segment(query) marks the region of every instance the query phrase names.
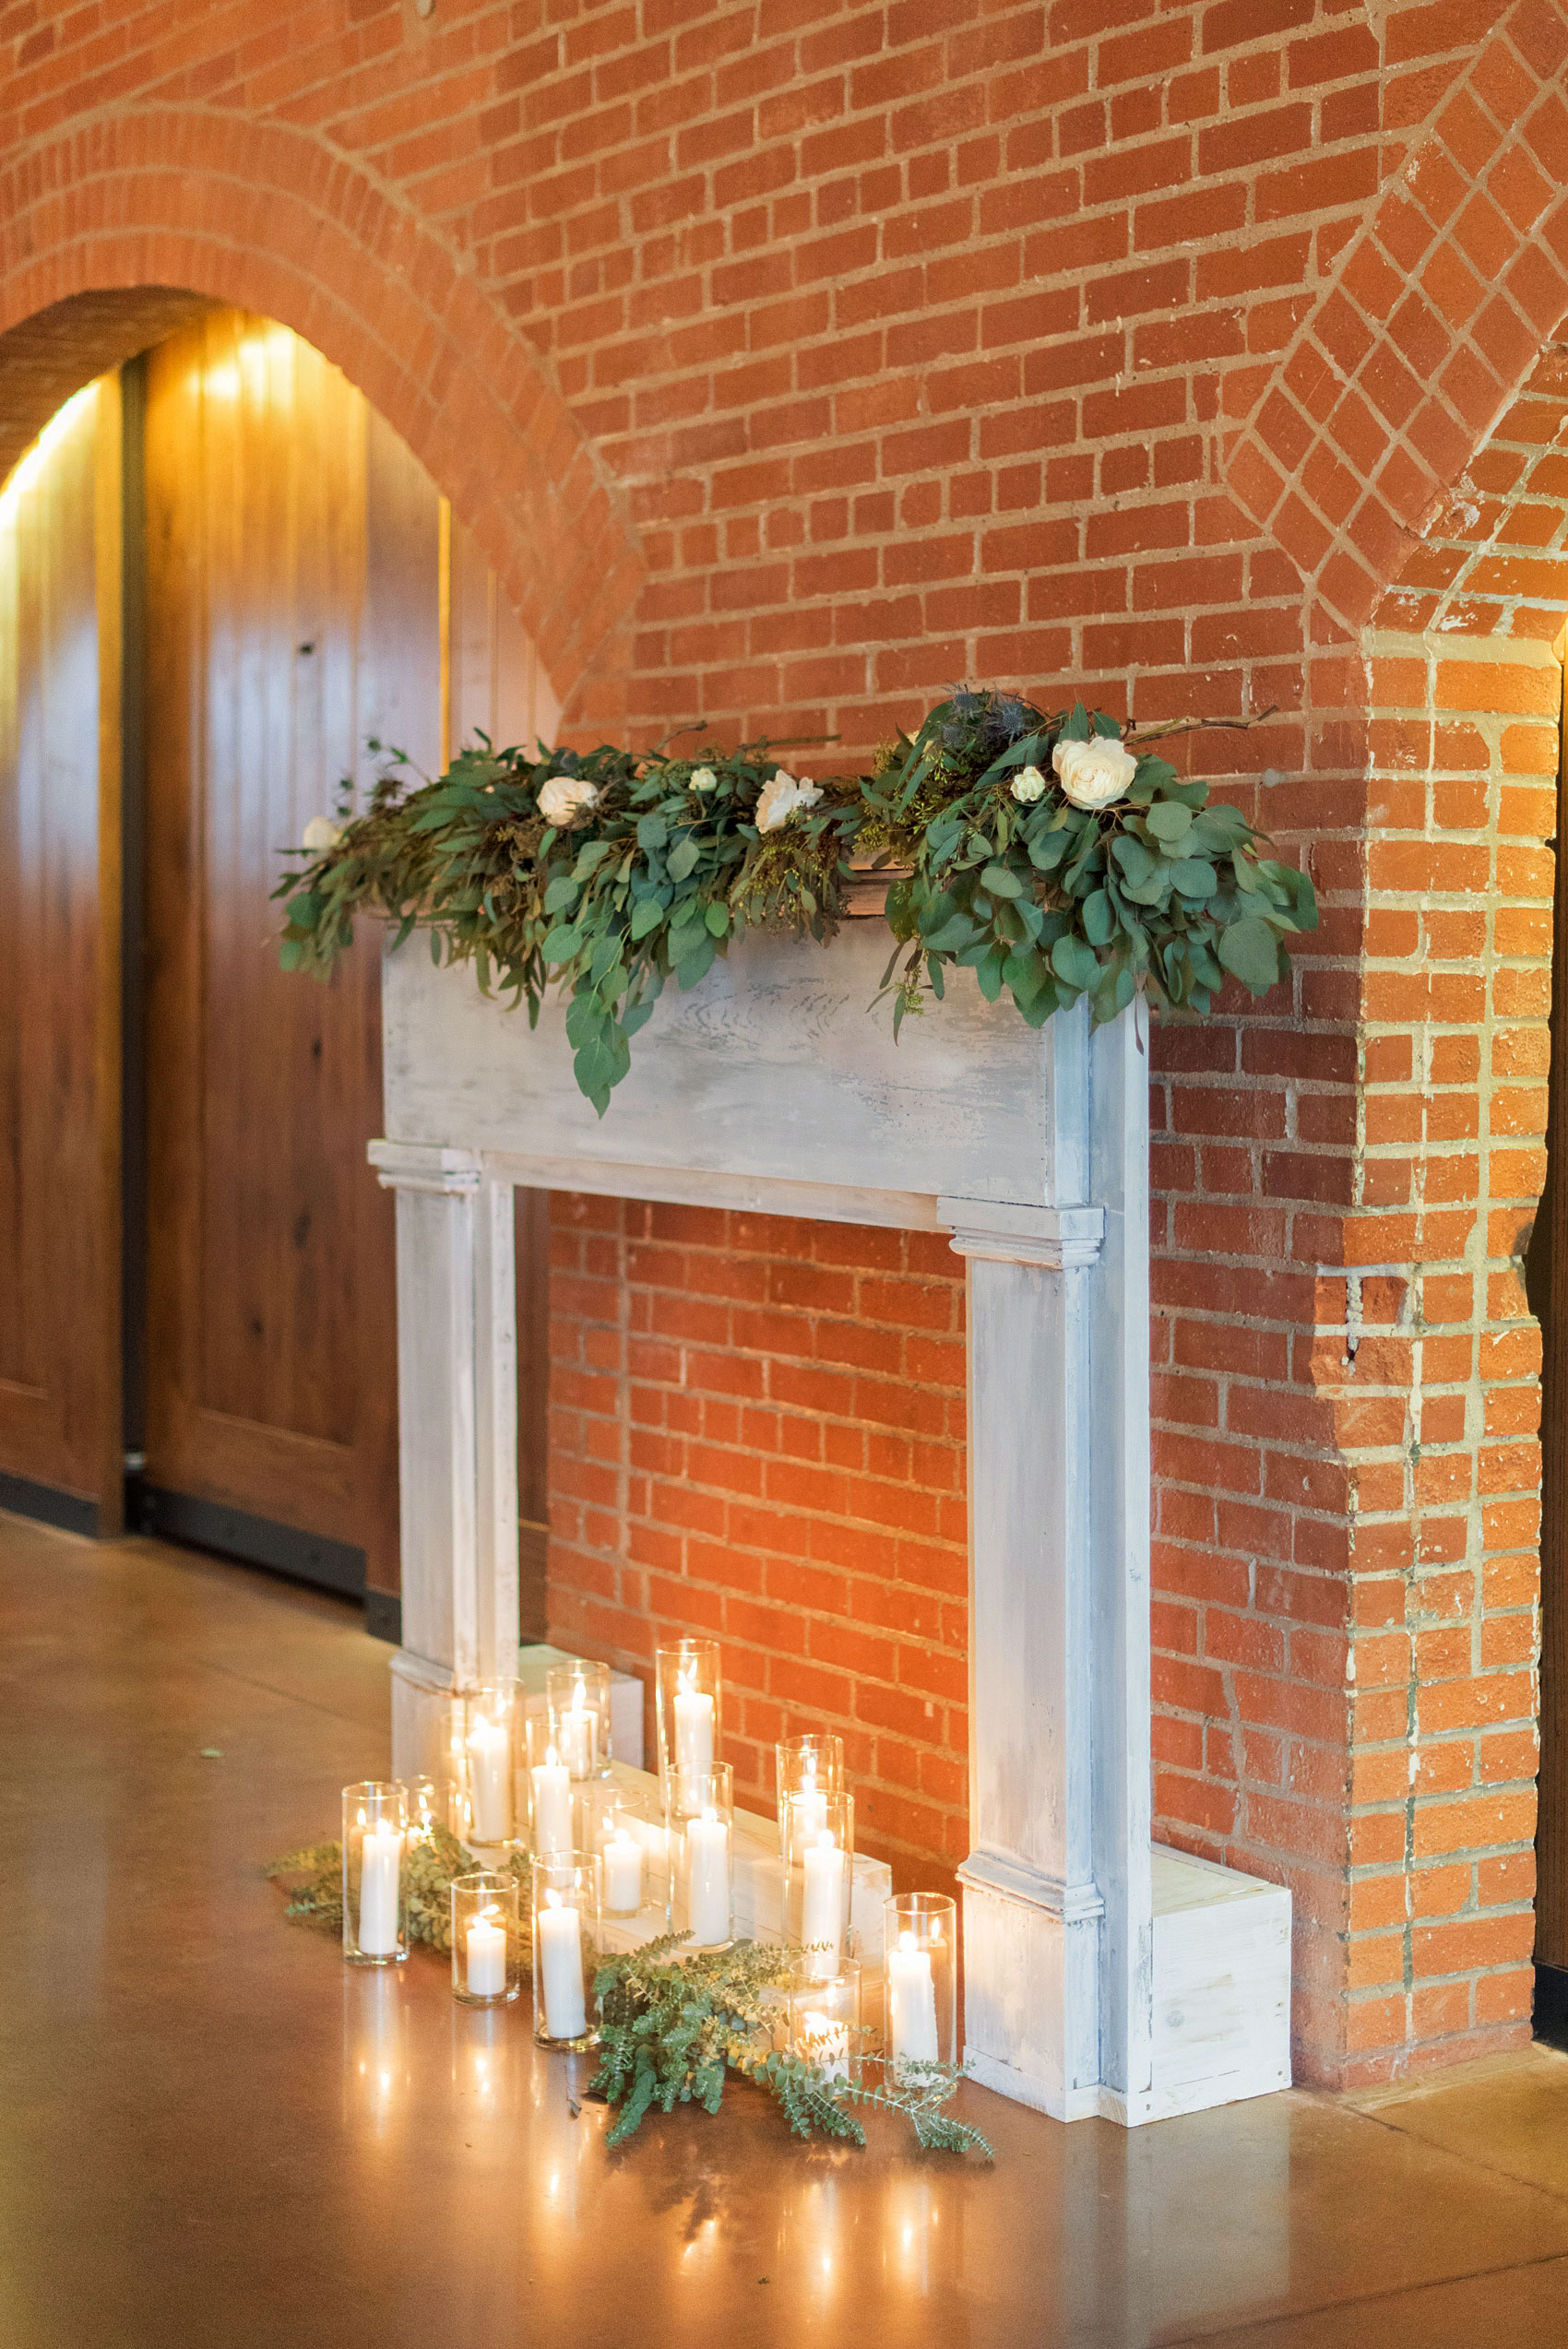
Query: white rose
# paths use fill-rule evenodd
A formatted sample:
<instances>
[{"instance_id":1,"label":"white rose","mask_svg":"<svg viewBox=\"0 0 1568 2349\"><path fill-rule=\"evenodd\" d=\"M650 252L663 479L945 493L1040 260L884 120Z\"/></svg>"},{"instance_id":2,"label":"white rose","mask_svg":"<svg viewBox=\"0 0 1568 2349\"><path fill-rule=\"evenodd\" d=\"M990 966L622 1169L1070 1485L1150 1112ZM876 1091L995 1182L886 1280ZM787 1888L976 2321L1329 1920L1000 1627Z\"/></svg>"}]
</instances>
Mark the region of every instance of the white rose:
<instances>
[{"instance_id":1,"label":"white rose","mask_svg":"<svg viewBox=\"0 0 1568 2349\"><path fill-rule=\"evenodd\" d=\"M539 811L549 825L560 828L569 825L575 817L592 809L600 797L598 787L585 778L559 775L551 777L540 788L538 796Z\"/></svg>"},{"instance_id":2,"label":"white rose","mask_svg":"<svg viewBox=\"0 0 1568 2349\"><path fill-rule=\"evenodd\" d=\"M1023 767L1015 778L1011 787L1012 794L1016 801L1027 804L1038 801L1044 794L1046 788L1046 777L1038 766L1029 765Z\"/></svg>"},{"instance_id":3,"label":"white rose","mask_svg":"<svg viewBox=\"0 0 1568 2349\"><path fill-rule=\"evenodd\" d=\"M759 796L754 816L759 833L766 834L780 829L798 809L809 808L822 799L822 791L807 777L796 779L783 770L777 770Z\"/></svg>"},{"instance_id":4,"label":"white rose","mask_svg":"<svg viewBox=\"0 0 1568 2349\"><path fill-rule=\"evenodd\" d=\"M1058 741L1052 752L1052 765L1067 798L1074 805L1089 810L1099 810L1121 799L1133 782L1137 762L1120 741L1108 737L1093 737L1085 741Z\"/></svg>"},{"instance_id":5,"label":"white rose","mask_svg":"<svg viewBox=\"0 0 1568 2349\"><path fill-rule=\"evenodd\" d=\"M715 770L707 766L700 766L693 771L690 779L690 788L695 792L708 792L717 789L718 777Z\"/></svg>"},{"instance_id":6,"label":"white rose","mask_svg":"<svg viewBox=\"0 0 1568 2349\"><path fill-rule=\"evenodd\" d=\"M337 846L343 836L343 828L330 818L320 814L311 817L304 827L302 845L305 852L316 856L323 855Z\"/></svg>"}]
</instances>

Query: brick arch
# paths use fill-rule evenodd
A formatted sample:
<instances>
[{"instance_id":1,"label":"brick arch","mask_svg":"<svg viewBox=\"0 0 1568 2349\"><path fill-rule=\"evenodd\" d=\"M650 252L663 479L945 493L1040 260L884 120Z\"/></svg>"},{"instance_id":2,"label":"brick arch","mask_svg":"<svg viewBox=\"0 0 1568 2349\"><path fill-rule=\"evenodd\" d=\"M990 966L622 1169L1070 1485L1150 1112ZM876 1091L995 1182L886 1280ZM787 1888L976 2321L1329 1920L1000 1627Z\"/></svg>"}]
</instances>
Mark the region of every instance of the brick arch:
<instances>
[{"instance_id":1,"label":"brick arch","mask_svg":"<svg viewBox=\"0 0 1568 2349\"><path fill-rule=\"evenodd\" d=\"M1316 639L1347 638L1370 620L1384 588L1401 574L1458 479L1568 314L1568 192L1560 184L1562 155L1568 150L1568 109L1558 83L1568 56L1568 26L1552 0L1515 0L1417 137L1260 394L1252 376L1238 385L1248 409L1235 420L1224 467L1230 490L1293 560L1309 586Z\"/></svg>"},{"instance_id":2,"label":"brick arch","mask_svg":"<svg viewBox=\"0 0 1568 2349\"><path fill-rule=\"evenodd\" d=\"M28 154L0 175L0 397L24 421L42 397L57 401L87 377L168 329L156 322L195 295L274 317L313 343L349 376L406 440L477 538L529 632L568 718L599 723L614 713L618 635L646 575L641 551L624 508L535 352L408 206L308 134L200 109L150 108L127 112Z\"/></svg>"}]
</instances>

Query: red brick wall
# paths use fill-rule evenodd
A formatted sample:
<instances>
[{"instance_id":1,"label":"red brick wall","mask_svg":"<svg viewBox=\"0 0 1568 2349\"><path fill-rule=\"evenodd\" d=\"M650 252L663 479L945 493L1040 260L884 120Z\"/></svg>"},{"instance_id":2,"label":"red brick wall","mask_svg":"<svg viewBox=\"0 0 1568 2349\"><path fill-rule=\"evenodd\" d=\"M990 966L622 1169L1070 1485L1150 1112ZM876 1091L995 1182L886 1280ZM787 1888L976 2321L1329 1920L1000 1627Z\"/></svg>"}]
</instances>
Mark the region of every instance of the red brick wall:
<instances>
[{"instance_id":1,"label":"red brick wall","mask_svg":"<svg viewBox=\"0 0 1568 2349\"><path fill-rule=\"evenodd\" d=\"M1315 873L1327 919L1291 981L1257 1012L1157 1038L1158 1791L1163 1830L1291 1881L1298 1901L1298 2032L1304 2070L1332 2079L1519 2030L1529 1771L1520 1736L1533 1549L1532 1354L1508 1254L1540 1174L1538 1145L1501 1131L1539 1089L1545 818L1509 761L1545 753L1432 654L1389 649L1389 632L1552 633L1564 599L1536 510L1562 511L1548 431L1527 427L1539 491L1526 498L1497 418L1568 310L1567 27L1556 0L1475 7L1364 0L442 0L422 18L409 0L148 0L110 13L15 2L0 34L0 373L44 304L90 288L186 286L283 319L342 366L410 442L477 535L536 638L572 730L837 730L845 764L956 677L1076 687L1140 716L1282 707L1270 728L1194 745ZM957 1666L956 1581L940 1619L860 1676L818 1612L776 1609L805 1648L751 1643L746 1751L760 1753L790 1659L841 1675L846 1717L887 1746L877 1833L902 1851L956 1849L956 1685L935 1693L929 1741L857 1714L860 1689L909 1693L918 1653ZM740 1611L758 1592L719 1593L634 1460L598 1461L613 1419L580 1407L561 1445L623 1497L562 1533L614 1650L648 1643L624 1612L678 1548L684 1596ZM673 1288L604 1271L581 1338L629 1348L683 1291L708 1308L759 1252L731 1238L683 1255ZM881 1522L775 1500L782 1460L722 1444L767 1520L729 1554L767 1564L795 1554L776 1522L865 1534ZM956 1513L952 1486L879 1474L873 1414L863 1477ZM738 1355L768 1384L812 1318ZM810 1323L821 1331L885 1322L864 1297ZM1440 1811L1462 1841L1425 1871ZM801 1240L767 1262L827 1272Z\"/></svg>"},{"instance_id":2,"label":"red brick wall","mask_svg":"<svg viewBox=\"0 0 1568 2349\"><path fill-rule=\"evenodd\" d=\"M855 1784L860 1842L928 1883L967 1852L967 1575L963 1265L939 1236L561 1195L552 1203L551 1637L646 1675L659 1640L689 1632L722 1640L726 1672L725 1753L735 1763L737 1800L771 1808L776 1739L808 1728L839 1731Z\"/></svg>"}]
</instances>

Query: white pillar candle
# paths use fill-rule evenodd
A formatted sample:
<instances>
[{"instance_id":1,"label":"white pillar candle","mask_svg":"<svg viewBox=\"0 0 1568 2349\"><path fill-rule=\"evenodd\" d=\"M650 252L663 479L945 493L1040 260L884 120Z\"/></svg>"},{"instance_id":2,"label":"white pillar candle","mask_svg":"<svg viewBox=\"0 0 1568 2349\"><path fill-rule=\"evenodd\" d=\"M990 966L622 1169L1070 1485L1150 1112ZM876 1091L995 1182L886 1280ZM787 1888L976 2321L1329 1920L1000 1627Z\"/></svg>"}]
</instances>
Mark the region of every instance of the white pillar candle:
<instances>
[{"instance_id":1,"label":"white pillar candle","mask_svg":"<svg viewBox=\"0 0 1568 2349\"><path fill-rule=\"evenodd\" d=\"M728 1824L709 1810L687 1823L688 1925L697 1945L709 1946L727 1941L730 1937L731 1902L730 1871L730 1832Z\"/></svg>"},{"instance_id":2,"label":"white pillar candle","mask_svg":"<svg viewBox=\"0 0 1568 2349\"><path fill-rule=\"evenodd\" d=\"M849 2033L847 2024L834 2022L824 2012L813 2010L804 2012L800 2016L796 2053L818 2067L829 2082L849 2079Z\"/></svg>"},{"instance_id":3,"label":"white pillar candle","mask_svg":"<svg viewBox=\"0 0 1568 2349\"><path fill-rule=\"evenodd\" d=\"M714 1758L714 1698L695 1689L683 1675L674 1700L676 1736L676 1764L682 1807L694 1808L702 1798L704 1785L711 1771Z\"/></svg>"},{"instance_id":4,"label":"white pillar candle","mask_svg":"<svg viewBox=\"0 0 1568 2349\"><path fill-rule=\"evenodd\" d=\"M841 1952L843 1890L846 1855L825 1826L805 1846L803 1854L804 1880L802 1940L807 1953L807 1970L813 1980L832 1980L837 1976Z\"/></svg>"},{"instance_id":5,"label":"white pillar candle","mask_svg":"<svg viewBox=\"0 0 1568 2349\"><path fill-rule=\"evenodd\" d=\"M503 1995L506 1988L506 1933L497 1912L487 1908L475 1916L468 1926L466 1940L466 1987L470 1997L493 1997Z\"/></svg>"},{"instance_id":6,"label":"white pillar candle","mask_svg":"<svg viewBox=\"0 0 1568 2349\"><path fill-rule=\"evenodd\" d=\"M931 1954L915 1947L913 1932L901 1931L897 1947L887 1953L889 2051L894 2062L936 2062L939 2058L935 1998Z\"/></svg>"},{"instance_id":7,"label":"white pillar candle","mask_svg":"<svg viewBox=\"0 0 1568 2349\"><path fill-rule=\"evenodd\" d=\"M512 1833L512 1774L510 1733L505 1722L493 1722L481 1715L475 1720L468 1734L472 1835L477 1845L495 1845L508 1840Z\"/></svg>"},{"instance_id":8,"label":"white pillar candle","mask_svg":"<svg viewBox=\"0 0 1568 2349\"><path fill-rule=\"evenodd\" d=\"M603 1845L605 1904L611 1910L624 1914L641 1909L643 1899L644 1848L637 1837L623 1825Z\"/></svg>"},{"instance_id":9,"label":"white pillar candle","mask_svg":"<svg viewBox=\"0 0 1568 2349\"><path fill-rule=\"evenodd\" d=\"M531 1770L533 1792L533 1847L537 1854L568 1853L573 1847L571 1778L566 1765L561 1762L554 1745L548 1747L545 1762Z\"/></svg>"},{"instance_id":10,"label":"white pillar candle","mask_svg":"<svg viewBox=\"0 0 1568 2349\"><path fill-rule=\"evenodd\" d=\"M575 1684L572 1706L559 1719L565 1762L571 1778L578 1780L587 1779L595 1774L598 1762L599 1712L597 1708L587 1704L584 1684L580 1679Z\"/></svg>"},{"instance_id":11,"label":"white pillar candle","mask_svg":"<svg viewBox=\"0 0 1568 2349\"><path fill-rule=\"evenodd\" d=\"M553 2039L568 2039L581 2036L587 2029L579 1913L576 1907L561 1905L561 1895L552 1890L545 1892L546 1906L539 1913L540 1959L547 2035Z\"/></svg>"},{"instance_id":12,"label":"white pillar candle","mask_svg":"<svg viewBox=\"0 0 1568 2349\"><path fill-rule=\"evenodd\" d=\"M366 1955L390 1955L397 1952L398 1939L399 1880L403 1837L400 1831L387 1823L366 1827L362 1836L358 1947Z\"/></svg>"},{"instance_id":13,"label":"white pillar candle","mask_svg":"<svg viewBox=\"0 0 1568 2349\"><path fill-rule=\"evenodd\" d=\"M814 1765L809 1774L802 1778L796 1797L802 1831L809 1839L817 1835L826 1826L826 1793L817 1783Z\"/></svg>"}]
</instances>

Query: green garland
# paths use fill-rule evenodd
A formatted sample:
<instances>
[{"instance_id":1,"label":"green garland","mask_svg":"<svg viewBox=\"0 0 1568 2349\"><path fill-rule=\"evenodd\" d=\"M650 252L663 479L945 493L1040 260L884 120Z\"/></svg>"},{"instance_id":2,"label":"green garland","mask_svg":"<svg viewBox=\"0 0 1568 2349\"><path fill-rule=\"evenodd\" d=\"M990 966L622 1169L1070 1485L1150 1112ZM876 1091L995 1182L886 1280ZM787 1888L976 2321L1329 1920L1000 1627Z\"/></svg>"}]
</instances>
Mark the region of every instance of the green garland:
<instances>
[{"instance_id":1,"label":"green garland","mask_svg":"<svg viewBox=\"0 0 1568 2349\"><path fill-rule=\"evenodd\" d=\"M450 1952L450 1888L456 1878L473 1873L480 1864L460 1841L438 1821L432 1821L424 1833L410 1836L404 1863L410 1939L442 1953ZM341 1845L329 1840L285 1855L265 1865L263 1874L273 1880L294 1880L284 1913L288 1918L340 1933L343 1920ZM509 1865L527 1889L528 1862L514 1853Z\"/></svg>"},{"instance_id":2,"label":"green garland","mask_svg":"<svg viewBox=\"0 0 1568 2349\"><path fill-rule=\"evenodd\" d=\"M885 978L895 1025L943 991L948 968L971 968L988 1002L1006 993L1031 1026L1088 994L1097 1023L1113 1017L1140 989L1158 1005L1205 1014L1229 974L1260 996L1288 972L1286 939L1317 924L1308 875L1262 855L1247 820L1146 746L1182 726L1134 732L1078 704L1051 717L1010 694L958 692L881 753L872 777L831 778L802 797L780 827L759 828L759 807L777 768L767 741L688 757L656 752L465 749L438 779L406 787L407 762L394 753L364 813L349 821L274 893L288 900L282 964L324 973L352 942L355 913L373 910L397 923L395 945L425 925L435 962L473 961L481 987L525 1001L534 1022L548 982L564 989L577 1084L601 1115L630 1064L630 1042L671 978L690 989L748 928L780 927L824 942L832 935L858 865L883 869L895 952ZM1127 777L1108 804L1075 804L1058 778L1068 747L1093 745Z\"/></svg>"},{"instance_id":3,"label":"green garland","mask_svg":"<svg viewBox=\"0 0 1568 2349\"><path fill-rule=\"evenodd\" d=\"M874 2058L863 2058L860 2077L839 2080L806 2059L772 2046L774 2015L767 1996L792 1979L792 1955L786 1950L742 1940L720 1954L675 1956L686 1936L676 1933L605 1962L595 1977L595 1994L600 2008L600 2063L591 2089L619 2109L606 2141L613 2148L634 2134L651 2107L670 2114L677 2103L696 2102L711 2114L719 2109L727 2072L733 2070L773 2095L797 2136L821 2134L863 2145L866 2138L856 2107L882 2110L906 2118L923 2149L994 2153L983 2133L944 2111L961 2076L950 2067L921 2063L895 2070Z\"/></svg>"}]
</instances>

